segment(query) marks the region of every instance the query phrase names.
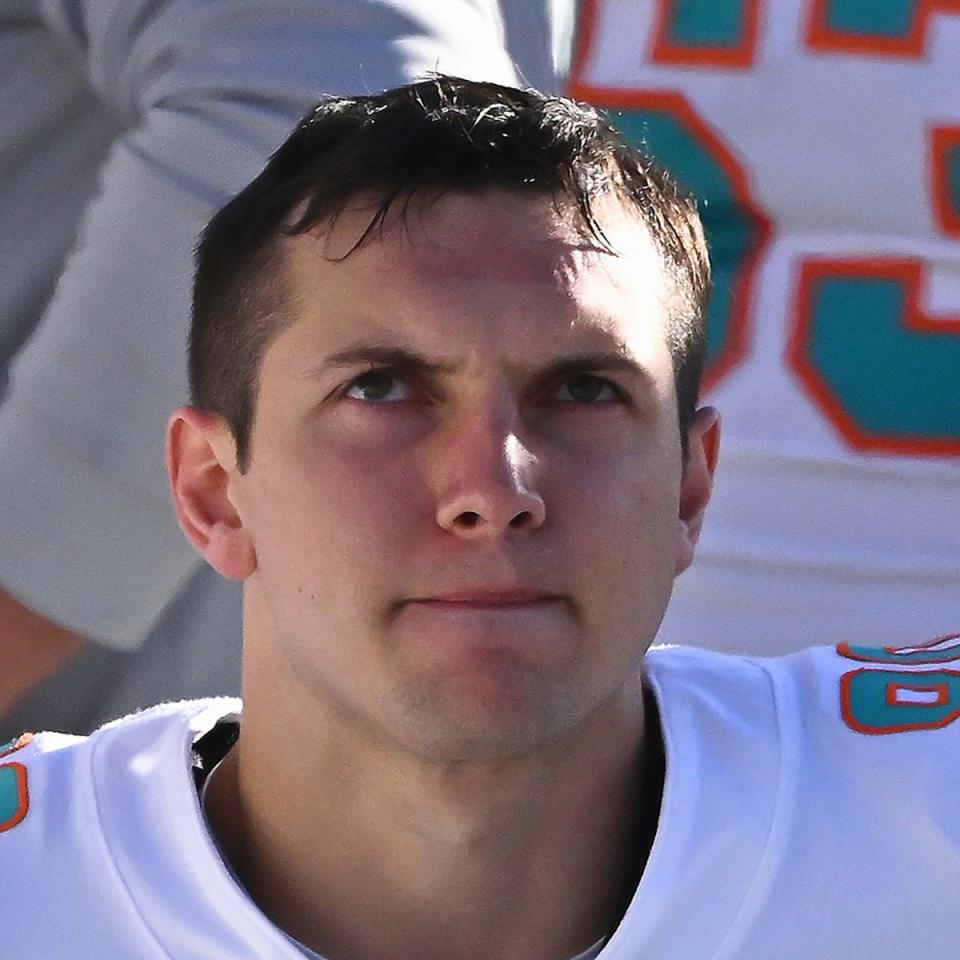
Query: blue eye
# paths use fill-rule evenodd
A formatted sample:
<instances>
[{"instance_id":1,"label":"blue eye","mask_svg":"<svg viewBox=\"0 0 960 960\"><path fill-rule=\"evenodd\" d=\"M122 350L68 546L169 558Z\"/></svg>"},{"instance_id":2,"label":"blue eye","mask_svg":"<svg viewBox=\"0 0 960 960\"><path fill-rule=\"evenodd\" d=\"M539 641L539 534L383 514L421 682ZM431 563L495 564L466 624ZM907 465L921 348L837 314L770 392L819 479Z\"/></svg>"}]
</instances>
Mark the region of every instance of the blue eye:
<instances>
[{"instance_id":1,"label":"blue eye","mask_svg":"<svg viewBox=\"0 0 960 960\"><path fill-rule=\"evenodd\" d=\"M567 402L572 402L584 404L597 404L619 399L620 395L618 390L610 381L592 374L584 373L576 373L568 376L560 383L559 387L561 394L567 394L562 398Z\"/></svg>"},{"instance_id":2,"label":"blue eye","mask_svg":"<svg viewBox=\"0 0 960 960\"><path fill-rule=\"evenodd\" d=\"M353 379L344 393L345 397L370 403L395 403L409 399L411 391L409 385L403 381L397 373L387 369L375 369L366 372Z\"/></svg>"}]
</instances>

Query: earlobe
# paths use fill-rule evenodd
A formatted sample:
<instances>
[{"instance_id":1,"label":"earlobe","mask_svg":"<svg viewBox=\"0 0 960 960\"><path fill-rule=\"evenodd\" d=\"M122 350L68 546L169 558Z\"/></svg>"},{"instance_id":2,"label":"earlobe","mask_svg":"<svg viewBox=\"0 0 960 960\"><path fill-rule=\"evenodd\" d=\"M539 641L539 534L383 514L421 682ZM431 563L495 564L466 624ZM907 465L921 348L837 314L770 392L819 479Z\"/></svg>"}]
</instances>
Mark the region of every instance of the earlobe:
<instances>
[{"instance_id":1,"label":"earlobe","mask_svg":"<svg viewBox=\"0 0 960 960\"><path fill-rule=\"evenodd\" d=\"M691 422L688 432L688 457L681 485L678 524L679 539L676 569L677 576L688 568L692 562L700 535L707 506L712 492L713 480L719 454L720 420L718 412L712 406L698 409Z\"/></svg>"},{"instance_id":2,"label":"earlobe","mask_svg":"<svg viewBox=\"0 0 960 960\"><path fill-rule=\"evenodd\" d=\"M194 546L219 573L231 579L244 579L256 570L256 556L250 536L230 495L230 479L235 470L235 449L229 429L220 417L187 405L175 411L168 424L166 446L167 469L175 508L181 528Z\"/></svg>"}]
</instances>

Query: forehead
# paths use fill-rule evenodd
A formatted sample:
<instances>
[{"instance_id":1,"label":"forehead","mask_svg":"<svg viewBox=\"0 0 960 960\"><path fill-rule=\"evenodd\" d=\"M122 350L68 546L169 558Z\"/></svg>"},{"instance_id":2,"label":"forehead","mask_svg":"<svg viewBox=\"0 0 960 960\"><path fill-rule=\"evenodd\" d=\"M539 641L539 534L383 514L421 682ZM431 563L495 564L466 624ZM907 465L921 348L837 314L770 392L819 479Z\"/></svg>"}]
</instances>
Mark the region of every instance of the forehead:
<instances>
[{"instance_id":1,"label":"forehead","mask_svg":"<svg viewBox=\"0 0 960 960\"><path fill-rule=\"evenodd\" d=\"M554 336L563 331L602 330L620 340L663 340L668 285L662 259L639 215L613 196L596 202L595 214L611 250L589 235L575 216L547 196L494 191L476 194L448 193L395 205L384 222L361 246L353 249L376 212L376 204L356 203L330 224L285 241L286 280L295 324L309 323L334 336L350 332L342 326L376 328L393 335L406 325L415 325L419 336L452 335L466 324L475 338L500 336L508 319L512 338L526 330Z\"/></svg>"}]
</instances>

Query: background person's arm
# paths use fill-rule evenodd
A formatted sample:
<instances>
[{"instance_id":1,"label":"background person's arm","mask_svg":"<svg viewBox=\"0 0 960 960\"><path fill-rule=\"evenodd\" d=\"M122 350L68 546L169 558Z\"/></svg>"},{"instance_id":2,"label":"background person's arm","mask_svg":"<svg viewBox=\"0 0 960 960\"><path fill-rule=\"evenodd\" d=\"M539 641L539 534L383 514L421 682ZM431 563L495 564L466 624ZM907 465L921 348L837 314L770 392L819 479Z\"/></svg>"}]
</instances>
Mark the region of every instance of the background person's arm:
<instances>
[{"instance_id":1,"label":"background person's arm","mask_svg":"<svg viewBox=\"0 0 960 960\"><path fill-rule=\"evenodd\" d=\"M61 669L84 647L86 641L77 634L62 627L23 605L0 587L0 711L0 715L5 714L36 686Z\"/></svg>"},{"instance_id":2,"label":"background person's arm","mask_svg":"<svg viewBox=\"0 0 960 960\"><path fill-rule=\"evenodd\" d=\"M42 150L16 159L34 174L35 220L74 198L69 161L54 166L58 137L86 120L84 111L97 102L113 116L115 133L100 172L98 193L86 209L54 294L9 368L10 380L0 408L0 583L19 600L18 612L0 630L0 662L22 661L7 700L56 671L79 646L79 636L116 650L136 651L176 591L195 573L197 560L173 522L162 464L163 427L168 411L186 398L184 363L194 242L209 214L260 170L267 156L322 91L378 90L438 70L514 82L498 4L489 0L363 2L338 0L236 0L232 3L44 0L33 38L43 31L61 45L87 101L65 99ZM43 164L50 164L50 177L42 181ZM42 97L28 109L44 109Z\"/></svg>"}]
</instances>

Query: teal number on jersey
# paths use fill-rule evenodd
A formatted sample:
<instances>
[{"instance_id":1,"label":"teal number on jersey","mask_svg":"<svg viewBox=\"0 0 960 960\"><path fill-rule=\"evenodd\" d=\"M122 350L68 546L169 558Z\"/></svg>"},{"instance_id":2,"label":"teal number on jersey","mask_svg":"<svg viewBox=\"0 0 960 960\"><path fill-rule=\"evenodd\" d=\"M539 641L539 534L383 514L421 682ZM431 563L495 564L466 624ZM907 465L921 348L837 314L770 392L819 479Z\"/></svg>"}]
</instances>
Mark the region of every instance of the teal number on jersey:
<instances>
[{"instance_id":1,"label":"teal number on jersey","mask_svg":"<svg viewBox=\"0 0 960 960\"><path fill-rule=\"evenodd\" d=\"M710 386L740 360L744 347L753 269L757 255L767 236L768 223L749 198L741 169L734 159L706 128L694 126L692 113L666 103L662 108L618 110L611 117L626 137L636 144L644 146L698 198L705 230L711 247L714 287L707 317L707 335L705 384Z\"/></svg>"},{"instance_id":2,"label":"teal number on jersey","mask_svg":"<svg viewBox=\"0 0 960 960\"><path fill-rule=\"evenodd\" d=\"M736 48L744 42L747 9L753 0L669 0L665 4L663 35L672 46L690 48L707 47Z\"/></svg>"},{"instance_id":3,"label":"teal number on jersey","mask_svg":"<svg viewBox=\"0 0 960 960\"><path fill-rule=\"evenodd\" d=\"M960 217L960 144L955 144L945 151L946 159L945 165L946 169L946 194L949 199L950 208L954 216Z\"/></svg>"},{"instance_id":4,"label":"teal number on jersey","mask_svg":"<svg viewBox=\"0 0 960 960\"><path fill-rule=\"evenodd\" d=\"M824 12L825 24L837 33L897 38L907 37L912 32L924 0L827 0Z\"/></svg>"},{"instance_id":5,"label":"teal number on jersey","mask_svg":"<svg viewBox=\"0 0 960 960\"><path fill-rule=\"evenodd\" d=\"M26 771L24 766L18 763L11 763L0 766L0 832L10 829L22 820L27 810Z\"/></svg>"},{"instance_id":6,"label":"teal number on jersey","mask_svg":"<svg viewBox=\"0 0 960 960\"><path fill-rule=\"evenodd\" d=\"M842 656L852 660L880 664L896 664L900 665L933 664L947 663L960 660L960 635L951 635L920 647L898 648L880 648L840 643L837 647L837 652Z\"/></svg>"},{"instance_id":7,"label":"teal number on jersey","mask_svg":"<svg viewBox=\"0 0 960 960\"><path fill-rule=\"evenodd\" d=\"M15 767L9 765L0 767L0 824L6 823L16 815L20 805L17 771Z\"/></svg>"},{"instance_id":8,"label":"teal number on jersey","mask_svg":"<svg viewBox=\"0 0 960 960\"><path fill-rule=\"evenodd\" d=\"M945 320L940 331L935 322L920 315L918 303L923 279L922 265L914 261L864 261L808 262L802 271L798 322L789 353L791 362L829 418L851 444L858 449L918 454L960 452L960 323Z\"/></svg>"},{"instance_id":9,"label":"teal number on jersey","mask_svg":"<svg viewBox=\"0 0 960 960\"><path fill-rule=\"evenodd\" d=\"M813 48L859 54L916 58L925 56L928 48L932 16L937 12L952 13L960 12L957 0L809 0L811 13L806 40Z\"/></svg>"},{"instance_id":10,"label":"teal number on jersey","mask_svg":"<svg viewBox=\"0 0 960 960\"><path fill-rule=\"evenodd\" d=\"M870 734L887 734L943 727L960 716L960 673L948 670L934 671L898 672L880 669L862 669L845 674L841 679L841 703L844 719L849 726L858 732Z\"/></svg>"},{"instance_id":11,"label":"teal number on jersey","mask_svg":"<svg viewBox=\"0 0 960 960\"><path fill-rule=\"evenodd\" d=\"M893 434L960 437L960 336L909 331L905 325L907 291L902 280L838 277L821 281L813 297L810 348L812 361L853 418L869 435Z\"/></svg>"}]
</instances>

